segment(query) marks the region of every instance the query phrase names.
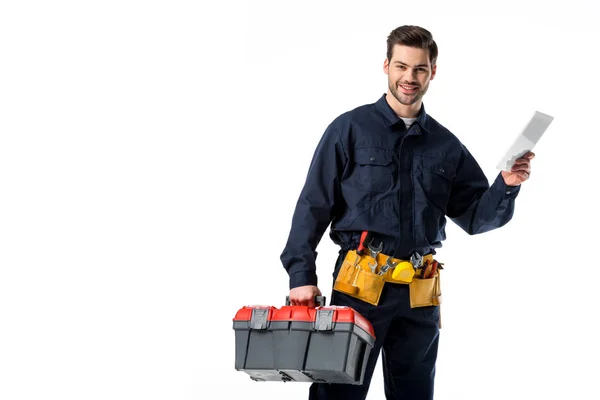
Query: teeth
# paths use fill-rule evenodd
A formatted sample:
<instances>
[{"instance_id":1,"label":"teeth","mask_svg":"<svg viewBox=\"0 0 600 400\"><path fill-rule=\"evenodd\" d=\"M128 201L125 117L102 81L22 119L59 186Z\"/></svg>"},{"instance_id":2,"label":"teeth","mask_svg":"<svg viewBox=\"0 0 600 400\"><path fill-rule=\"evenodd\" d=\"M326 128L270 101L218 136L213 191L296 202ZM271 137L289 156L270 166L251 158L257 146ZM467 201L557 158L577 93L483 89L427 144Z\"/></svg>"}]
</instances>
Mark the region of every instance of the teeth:
<instances>
[{"instance_id":1,"label":"teeth","mask_svg":"<svg viewBox=\"0 0 600 400\"><path fill-rule=\"evenodd\" d=\"M414 90L417 88L415 87L410 87L402 85L400 86L407 90Z\"/></svg>"}]
</instances>

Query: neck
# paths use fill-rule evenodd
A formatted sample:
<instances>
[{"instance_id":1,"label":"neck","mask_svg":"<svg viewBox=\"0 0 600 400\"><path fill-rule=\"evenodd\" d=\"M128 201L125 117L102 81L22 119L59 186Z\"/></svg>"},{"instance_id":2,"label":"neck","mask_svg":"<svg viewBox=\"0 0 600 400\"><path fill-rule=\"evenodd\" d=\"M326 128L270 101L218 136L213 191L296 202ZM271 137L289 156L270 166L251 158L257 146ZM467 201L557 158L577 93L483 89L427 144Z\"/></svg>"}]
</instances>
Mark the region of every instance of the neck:
<instances>
[{"instance_id":1,"label":"neck","mask_svg":"<svg viewBox=\"0 0 600 400\"><path fill-rule=\"evenodd\" d=\"M391 93L388 88L388 91L386 97L387 102L393 110L399 117L406 118L416 118L421 108L422 103L421 99L413 104L409 105L405 105L399 102Z\"/></svg>"}]
</instances>

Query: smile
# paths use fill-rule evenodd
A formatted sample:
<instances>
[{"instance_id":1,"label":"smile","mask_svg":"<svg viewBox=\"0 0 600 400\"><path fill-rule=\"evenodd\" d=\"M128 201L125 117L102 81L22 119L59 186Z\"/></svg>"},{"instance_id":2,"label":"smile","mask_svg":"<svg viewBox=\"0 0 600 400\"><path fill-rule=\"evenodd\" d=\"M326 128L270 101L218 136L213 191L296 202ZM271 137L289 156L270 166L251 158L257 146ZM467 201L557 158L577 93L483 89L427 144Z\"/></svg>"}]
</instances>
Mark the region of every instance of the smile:
<instances>
[{"instance_id":1,"label":"smile","mask_svg":"<svg viewBox=\"0 0 600 400\"><path fill-rule=\"evenodd\" d=\"M399 85L399 86L402 90L404 92L409 94L414 93L417 91L418 87L416 86L403 85Z\"/></svg>"}]
</instances>

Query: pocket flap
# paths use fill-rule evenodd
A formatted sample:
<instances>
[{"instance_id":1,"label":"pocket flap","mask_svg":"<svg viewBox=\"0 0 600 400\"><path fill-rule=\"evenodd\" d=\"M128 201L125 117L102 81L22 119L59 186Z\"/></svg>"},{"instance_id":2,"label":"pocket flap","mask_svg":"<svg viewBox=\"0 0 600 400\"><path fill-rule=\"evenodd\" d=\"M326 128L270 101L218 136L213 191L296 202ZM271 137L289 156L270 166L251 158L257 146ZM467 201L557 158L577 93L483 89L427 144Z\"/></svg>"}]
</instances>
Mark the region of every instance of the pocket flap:
<instances>
[{"instance_id":1,"label":"pocket flap","mask_svg":"<svg viewBox=\"0 0 600 400\"><path fill-rule=\"evenodd\" d=\"M423 167L427 170L448 180L452 180L456 175L455 167L450 163L439 159L429 158L423 158Z\"/></svg>"},{"instance_id":2,"label":"pocket flap","mask_svg":"<svg viewBox=\"0 0 600 400\"><path fill-rule=\"evenodd\" d=\"M390 150L383 149L379 148L361 148L356 150L355 155L355 160L358 164L363 165L372 165L385 166L389 165L392 161L392 155Z\"/></svg>"}]
</instances>

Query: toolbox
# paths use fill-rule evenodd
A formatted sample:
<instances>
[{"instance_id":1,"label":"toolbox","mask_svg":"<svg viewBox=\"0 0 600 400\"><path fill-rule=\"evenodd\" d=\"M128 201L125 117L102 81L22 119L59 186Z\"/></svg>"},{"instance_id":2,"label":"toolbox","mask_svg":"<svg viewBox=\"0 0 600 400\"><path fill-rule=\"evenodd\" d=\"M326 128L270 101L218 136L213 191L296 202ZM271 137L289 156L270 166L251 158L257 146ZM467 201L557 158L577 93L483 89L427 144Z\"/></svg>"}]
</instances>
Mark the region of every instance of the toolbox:
<instances>
[{"instance_id":1,"label":"toolbox","mask_svg":"<svg viewBox=\"0 0 600 400\"><path fill-rule=\"evenodd\" d=\"M325 297L317 296L317 307L299 306L291 306L287 297L285 306L279 308L272 306L245 306L238 310L233 320L233 326L235 333L235 369L247 373L254 381L310 382L362 384L368 358L375 341L374 331L369 321L352 308L344 306L325 306Z\"/></svg>"}]
</instances>

